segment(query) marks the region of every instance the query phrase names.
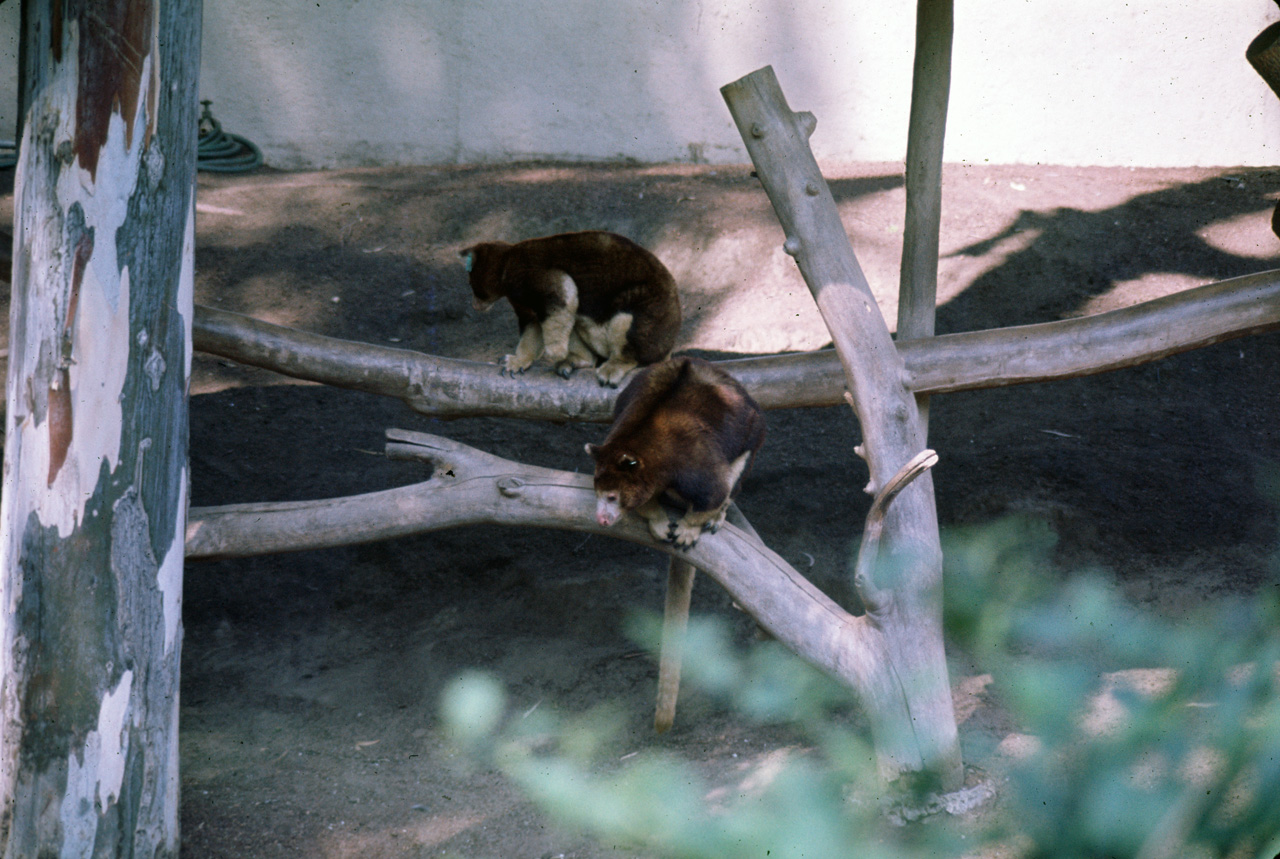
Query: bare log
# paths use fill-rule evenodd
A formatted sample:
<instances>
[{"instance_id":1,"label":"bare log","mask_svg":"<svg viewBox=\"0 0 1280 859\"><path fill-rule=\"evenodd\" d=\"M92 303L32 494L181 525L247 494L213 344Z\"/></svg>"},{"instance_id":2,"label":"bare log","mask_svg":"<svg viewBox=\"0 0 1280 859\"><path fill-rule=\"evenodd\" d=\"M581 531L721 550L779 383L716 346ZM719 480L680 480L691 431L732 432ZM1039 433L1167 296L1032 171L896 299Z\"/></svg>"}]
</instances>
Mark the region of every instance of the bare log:
<instances>
[{"instance_id":1,"label":"bare log","mask_svg":"<svg viewBox=\"0 0 1280 859\"><path fill-rule=\"evenodd\" d=\"M614 391L600 387L593 374L581 373L566 381L548 370L534 369L516 379L499 375L496 365L431 356L411 351L344 340L285 327L227 311L200 306L194 328L198 350L249 365L269 369L300 379L400 398L418 412L441 418L494 415L517 415L526 418L559 421L610 421Z\"/></svg>"},{"instance_id":2,"label":"bare log","mask_svg":"<svg viewBox=\"0 0 1280 859\"><path fill-rule=\"evenodd\" d=\"M806 660L852 687L867 708L885 776L920 769L901 689L886 652L883 634L867 618L851 616L755 537L730 521L686 552L654 541L642 519L631 515L607 529L595 521L595 496L591 476L518 464L444 438L402 430L388 430L388 455L431 461L434 475L425 482L364 495L305 502L250 504L189 510L186 548L188 560L243 556L341 545L476 524L543 527L599 534L650 546L709 573L767 631Z\"/></svg>"},{"instance_id":3,"label":"bare log","mask_svg":"<svg viewBox=\"0 0 1280 859\"><path fill-rule=\"evenodd\" d=\"M878 493L924 446L915 399L904 384L905 368L849 242L831 194L807 143L817 123L813 115L790 110L771 67L765 67L720 89L785 233L784 249L794 257L831 334L847 380L864 439L858 453L867 461L871 478L868 491ZM923 774L945 790L955 790L964 780L942 636L941 597L941 552L931 476L926 472L904 488L886 514L880 554L884 562L878 570L895 570L891 581L875 582L877 594L890 596L868 604L868 621L883 631L891 663L902 680Z\"/></svg>"},{"instance_id":4,"label":"bare log","mask_svg":"<svg viewBox=\"0 0 1280 859\"><path fill-rule=\"evenodd\" d=\"M884 528L884 519L889 505L902 489L926 470L937 463L938 457L935 451L926 449L907 463L876 496L865 520L854 576L856 586L869 607L874 611L887 600L892 598L891 591L883 590L877 585L875 573L879 558L879 547Z\"/></svg>"},{"instance_id":5,"label":"bare log","mask_svg":"<svg viewBox=\"0 0 1280 859\"><path fill-rule=\"evenodd\" d=\"M909 388L917 394L935 394L1072 378L1138 365L1226 340L1280 329L1280 270L1272 270L1194 288L1129 307L1087 317L897 342ZM196 306L193 334L195 349L297 378L403 399L412 409L433 417L514 416L539 420L609 422L615 390L600 388L588 373L566 380L538 367L515 379L499 375L495 365L440 357L309 333L219 309ZM835 351L822 351L716 362L744 384L763 408L771 409L841 404L847 385Z\"/></svg>"},{"instance_id":6,"label":"bare log","mask_svg":"<svg viewBox=\"0 0 1280 859\"><path fill-rule=\"evenodd\" d=\"M1280 329L1280 270L1269 270L1191 289L1102 314L1052 322L941 336L922 342L900 344L907 364L907 383L914 391L932 393L979 389L1084 376L1138 365L1227 340Z\"/></svg>"}]
</instances>

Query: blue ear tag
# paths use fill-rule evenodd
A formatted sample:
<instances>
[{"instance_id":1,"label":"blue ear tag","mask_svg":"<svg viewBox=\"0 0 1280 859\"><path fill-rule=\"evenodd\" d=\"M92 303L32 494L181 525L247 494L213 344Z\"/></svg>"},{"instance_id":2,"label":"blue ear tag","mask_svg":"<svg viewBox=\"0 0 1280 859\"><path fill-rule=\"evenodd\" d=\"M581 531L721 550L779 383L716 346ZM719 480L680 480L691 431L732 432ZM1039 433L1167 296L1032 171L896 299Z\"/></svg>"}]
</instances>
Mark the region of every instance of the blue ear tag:
<instances>
[{"instance_id":1,"label":"blue ear tag","mask_svg":"<svg viewBox=\"0 0 1280 859\"><path fill-rule=\"evenodd\" d=\"M468 253L464 255L464 267L467 274L472 272L474 261L474 253Z\"/></svg>"}]
</instances>

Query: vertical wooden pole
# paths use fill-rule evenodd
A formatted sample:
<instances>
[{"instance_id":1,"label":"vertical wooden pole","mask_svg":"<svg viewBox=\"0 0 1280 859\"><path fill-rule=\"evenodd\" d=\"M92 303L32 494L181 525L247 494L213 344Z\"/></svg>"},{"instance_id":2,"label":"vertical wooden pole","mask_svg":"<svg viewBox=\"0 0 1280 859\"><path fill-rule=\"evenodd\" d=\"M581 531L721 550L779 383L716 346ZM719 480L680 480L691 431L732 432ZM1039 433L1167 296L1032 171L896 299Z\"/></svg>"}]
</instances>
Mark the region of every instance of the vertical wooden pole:
<instances>
[{"instance_id":1,"label":"vertical wooden pole","mask_svg":"<svg viewBox=\"0 0 1280 859\"><path fill-rule=\"evenodd\" d=\"M178 857L178 697L184 528L187 503L187 388L191 356L197 83L201 18L198 0L70 0L34 5L24 17L24 96L28 99L15 192L15 235L3 498L0 509L0 838L5 857L70 856Z\"/></svg>"},{"instance_id":2,"label":"vertical wooden pole","mask_svg":"<svg viewBox=\"0 0 1280 859\"><path fill-rule=\"evenodd\" d=\"M933 337L935 330L943 149L949 97L953 20L953 0L918 0L912 98L906 161L906 205L897 326L898 341ZM928 413L928 396L918 396L917 400L922 430L927 437Z\"/></svg>"}]
</instances>

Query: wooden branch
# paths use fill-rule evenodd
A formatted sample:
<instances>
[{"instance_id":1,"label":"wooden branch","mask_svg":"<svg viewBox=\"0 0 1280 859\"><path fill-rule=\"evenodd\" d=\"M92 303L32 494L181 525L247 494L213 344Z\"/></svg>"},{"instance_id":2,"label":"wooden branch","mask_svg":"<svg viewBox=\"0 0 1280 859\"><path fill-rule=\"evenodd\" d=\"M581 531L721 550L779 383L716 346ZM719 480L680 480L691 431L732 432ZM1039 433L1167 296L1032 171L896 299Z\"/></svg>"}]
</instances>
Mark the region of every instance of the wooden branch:
<instances>
[{"instance_id":1,"label":"wooden branch","mask_svg":"<svg viewBox=\"0 0 1280 859\"><path fill-rule=\"evenodd\" d=\"M900 277L897 332L900 340L913 340L934 335L941 200L942 161L949 93L953 19L953 0L917 0L916 39L911 106L905 172L906 202L902 259Z\"/></svg>"},{"instance_id":2,"label":"wooden branch","mask_svg":"<svg viewBox=\"0 0 1280 859\"><path fill-rule=\"evenodd\" d=\"M567 381L540 367L517 378L500 376L495 365L430 356L411 351L349 341L275 325L231 312L199 306L192 329L195 349L297 378L400 398L418 412L441 418L514 414L525 418L559 421L610 421L614 390L600 387L593 374L580 372Z\"/></svg>"},{"instance_id":3,"label":"wooden branch","mask_svg":"<svg viewBox=\"0 0 1280 859\"><path fill-rule=\"evenodd\" d=\"M427 460L433 464L433 476L425 482L359 496L303 502L249 504L189 510L186 549L188 560L234 557L349 544L482 523L572 530L619 538L657 549L707 572L768 631L803 658L852 687L868 709L886 776L921 767L909 735L910 719L902 703L902 692L889 669L882 634L864 618L851 616L751 534L730 522L686 552L654 541L641 518L629 515L609 529L596 524L592 476L518 464L441 437L401 430L388 430L388 456Z\"/></svg>"},{"instance_id":4,"label":"wooden branch","mask_svg":"<svg viewBox=\"0 0 1280 859\"><path fill-rule=\"evenodd\" d=\"M876 496L866 517L855 567L854 579L860 594L871 611L876 614L886 608L886 601L892 598L892 591L878 587L876 580L876 566L879 559L879 547L884 527L884 519L891 502L911 481L938 462L936 451L925 449L905 465Z\"/></svg>"},{"instance_id":5,"label":"wooden branch","mask_svg":"<svg viewBox=\"0 0 1280 859\"><path fill-rule=\"evenodd\" d=\"M1269 270L1191 289L1105 313L1053 322L941 336L926 341L900 344L907 362L907 385L917 392L935 393L979 389L1083 376L1138 365L1238 337L1280 330L1280 270Z\"/></svg>"},{"instance_id":6,"label":"wooden branch","mask_svg":"<svg viewBox=\"0 0 1280 859\"><path fill-rule=\"evenodd\" d=\"M953 19L953 0L917 0L913 85L905 169L905 216L900 275L897 333L898 340L914 340L933 337L935 329L943 150L949 96ZM929 403L927 394L917 393L921 436L927 437Z\"/></svg>"},{"instance_id":7,"label":"wooden branch","mask_svg":"<svg viewBox=\"0 0 1280 859\"><path fill-rule=\"evenodd\" d=\"M831 194L807 143L817 123L811 114L791 112L771 67L765 67L720 89L785 234L784 250L794 257L833 338L865 440L858 452L867 462L871 476L868 491L879 493L924 446L915 399L904 383L906 370L855 256ZM931 477L927 472L906 486L886 514L880 557L888 562L879 569L894 570L892 583L876 583L881 591L892 590L892 598L868 604L868 619L884 632L892 667L902 679L924 777L951 791L963 782L963 770L948 677L941 625L941 553Z\"/></svg>"},{"instance_id":8,"label":"wooden branch","mask_svg":"<svg viewBox=\"0 0 1280 859\"><path fill-rule=\"evenodd\" d=\"M898 342L909 388L917 394L935 394L1071 378L1133 366L1230 339L1280 329L1280 270L1272 270L1191 289L1141 304L1088 317ZM403 399L412 409L433 417L516 416L538 420L609 422L615 390L600 388L589 374L579 374L567 381L540 367L514 378L499 375L496 365L452 359L319 335L204 306L196 306L192 337L197 350L298 378ZM847 385L835 351L821 351L717 362L742 382L764 409L841 404Z\"/></svg>"}]
</instances>

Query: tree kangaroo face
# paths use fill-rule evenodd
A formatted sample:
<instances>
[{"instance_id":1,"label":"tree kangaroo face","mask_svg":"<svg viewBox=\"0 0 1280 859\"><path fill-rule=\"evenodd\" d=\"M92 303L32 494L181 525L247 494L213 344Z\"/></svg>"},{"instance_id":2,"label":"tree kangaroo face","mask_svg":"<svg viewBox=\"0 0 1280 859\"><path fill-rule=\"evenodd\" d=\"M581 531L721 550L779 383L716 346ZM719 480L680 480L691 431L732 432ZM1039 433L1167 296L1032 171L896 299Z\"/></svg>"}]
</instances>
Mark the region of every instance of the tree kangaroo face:
<instances>
[{"instance_id":1,"label":"tree kangaroo face","mask_svg":"<svg viewBox=\"0 0 1280 859\"><path fill-rule=\"evenodd\" d=\"M605 452L602 447L588 444L587 451L595 461L594 484L597 496L596 522L605 527L613 525L623 514L640 506L652 495L646 484L644 465L638 457L628 452Z\"/></svg>"},{"instance_id":2,"label":"tree kangaroo face","mask_svg":"<svg viewBox=\"0 0 1280 859\"><path fill-rule=\"evenodd\" d=\"M480 312L488 312L504 295L496 291L497 278L489 276L488 255L484 245L476 245L461 251L460 255L473 292L472 307Z\"/></svg>"}]
</instances>

